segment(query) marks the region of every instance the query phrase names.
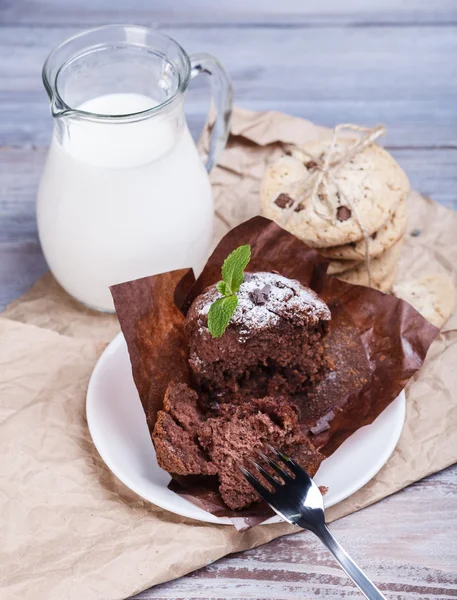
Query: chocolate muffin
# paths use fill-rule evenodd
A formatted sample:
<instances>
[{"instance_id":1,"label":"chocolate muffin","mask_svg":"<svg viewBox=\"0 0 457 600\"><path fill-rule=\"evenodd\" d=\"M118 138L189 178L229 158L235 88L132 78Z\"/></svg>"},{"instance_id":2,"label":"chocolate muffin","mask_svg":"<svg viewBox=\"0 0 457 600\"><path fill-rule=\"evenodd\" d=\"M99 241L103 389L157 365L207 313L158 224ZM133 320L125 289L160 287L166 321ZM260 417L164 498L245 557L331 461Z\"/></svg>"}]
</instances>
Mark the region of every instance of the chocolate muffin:
<instances>
[{"instance_id":1,"label":"chocolate muffin","mask_svg":"<svg viewBox=\"0 0 457 600\"><path fill-rule=\"evenodd\" d=\"M327 331L331 316L327 305L310 289L305 287L295 280L288 279L276 273L261 272L247 274L237 294L238 306L224 334L218 339L212 337L207 326L210 305L221 296L215 285L209 287L194 301L187 314L185 327L189 345L190 355L189 363L199 389L209 403L242 402L246 399L280 395L290 395L306 392L307 387L321 378L325 367L324 363L322 339Z\"/></svg>"},{"instance_id":2,"label":"chocolate muffin","mask_svg":"<svg viewBox=\"0 0 457 600\"><path fill-rule=\"evenodd\" d=\"M207 327L210 305L221 296L215 286L208 287L194 302L187 315L185 327L190 353L189 363L194 377L195 390L185 383L170 383L165 394L163 410L159 412L152 436L159 465L173 475L193 475L216 476L221 497L227 506L234 510L245 508L260 498L240 472L239 465L248 466L258 450L268 452L269 443L296 460L313 476L324 458L308 438L308 430L300 425L298 394L301 402L308 386L321 378L325 368L323 338L328 328L330 312L326 304L311 290L278 274L262 272L246 275L237 294L238 305L223 335L219 338L212 337Z\"/></svg>"},{"instance_id":3,"label":"chocolate muffin","mask_svg":"<svg viewBox=\"0 0 457 600\"><path fill-rule=\"evenodd\" d=\"M152 438L154 442L158 464L172 475L217 475L221 497L227 506L233 510L242 509L259 500L257 493L247 482L239 469L240 464L250 468L249 458L255 458L257 449L268 452L264 444L271 444L296 460L313 476L324 458L314 447L301 430L295 405L286 397L254 399L241 405L225 404L215 413L209 412L204 413L198 405L198 394L187 385L180 383L171 383L166 392L163 411L159 412Z\"/></svg>"}]
</instances>

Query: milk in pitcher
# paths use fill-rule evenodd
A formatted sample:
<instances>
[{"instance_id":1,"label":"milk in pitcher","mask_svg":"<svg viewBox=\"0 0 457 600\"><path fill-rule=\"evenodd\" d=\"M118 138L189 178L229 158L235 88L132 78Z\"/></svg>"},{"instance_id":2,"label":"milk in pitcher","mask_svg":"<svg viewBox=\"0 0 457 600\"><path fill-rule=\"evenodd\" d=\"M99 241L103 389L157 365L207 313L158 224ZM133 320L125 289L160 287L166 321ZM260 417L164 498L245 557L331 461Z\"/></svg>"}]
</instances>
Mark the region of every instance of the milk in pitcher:
<instances>
[{"instance_id":1,"label":"milk in pitcher","mask_svg":"<svg viewBox=\"0 0 457 600\"><path fill-rule=\"evenodd\" d=\"M212 237L213 208L210 184L203 164L180 111L175 108L149 119L118 123L84 119L70 123L58 140L56 135L52 142L38 196L37 215L40 238L46 259L57 280L74 297L90 307L105 310L113 309L109 286L116 283L180 268L192 267L198 275L206 261ZM99 96L80 105L76 110L99 115L119 115L138 114L158 104L154 99L140 94L117 93Z\"/></svg>"}]
</instances>

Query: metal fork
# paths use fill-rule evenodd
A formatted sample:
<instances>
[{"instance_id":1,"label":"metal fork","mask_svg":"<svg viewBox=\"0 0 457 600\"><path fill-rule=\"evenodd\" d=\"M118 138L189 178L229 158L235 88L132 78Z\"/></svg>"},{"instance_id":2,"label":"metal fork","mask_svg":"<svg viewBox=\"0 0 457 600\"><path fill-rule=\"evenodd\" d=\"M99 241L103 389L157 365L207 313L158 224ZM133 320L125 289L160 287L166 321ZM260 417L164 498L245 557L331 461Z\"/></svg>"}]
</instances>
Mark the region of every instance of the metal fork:
<instances>
[{"instance_id":1,"label":"metal fork","mask_svg":"<svg viewBox=\"0 0 457 600\"><path fill-rule=\"evenodd\" d=\"M260 464L253 460L253 464L257 470L272 488L274 492L270 491L264 484L247 469L239 467L243 474L262 499L279 515L288 522L313 532L324 544L333 555L343 569L369 600L387 600L349 556L336 540L326 525L325 520L322 493L307 472L294 461L273 447L269 447L274 456L281 461L293 475L289 473L281 466L264 454L259 452L260 457L279 477L282 481L273 476Z\"/></svg>"}]
</instances>

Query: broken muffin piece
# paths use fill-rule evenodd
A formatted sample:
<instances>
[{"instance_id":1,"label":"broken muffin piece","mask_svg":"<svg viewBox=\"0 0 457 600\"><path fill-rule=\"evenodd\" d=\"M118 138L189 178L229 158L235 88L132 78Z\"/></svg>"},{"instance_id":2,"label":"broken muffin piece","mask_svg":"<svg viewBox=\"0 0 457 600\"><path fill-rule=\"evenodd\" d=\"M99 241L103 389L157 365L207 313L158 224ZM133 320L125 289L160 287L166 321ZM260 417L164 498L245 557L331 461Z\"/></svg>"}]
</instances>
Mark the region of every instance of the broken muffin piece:
<instances>
[{"instance_id":1,"label":"broken muffin piece","mask_svg":"<svg viewBox=\"0 0 457 600\"><path fill-rule=\"evenodd\" d=\"M187 315L185 327L190 351L189 363L197 383L203 393L213 402L240 402L248 398L303 393L309 384L317 381L322 377L325 365L321 340L327 331L331 316L328 307L315 292L299 283L275 273L261 272L247 274L237 294L238 306L222 338L213 338L207 328L210 305L221 296L215 285L209 287L194 301Z\"/></svg>"},{"instance_id":2,"label":"broken muffin piece","mask_svg":"<svg viewBox=\"0 0 457 600\"><path fill-rule=\"evenodd\" d=\"M224 409L215 417L208 419L199 431L199 441L216 468L220 483L219 491L223 500L228 507L235 510L243 508L258 500L258 495L239 470L239 465L252 469L251 459L258 459L257 452L269 453L268 443L294 459L306 469L311 476L315 474L324 457L314 448L308 438L301 432L297 412L289 399L281 397L261 399L254 399L247 403L235 406L224 405Z\"/></svg>"},{"instance_id":3,"label":"broken muffin piece","mask_svg":"<svg viewBox=\"0 0 457 600\"><path fill-rule=\"evenodd\" d=\"M185 384L172 382L167 388L164 399L163 410L158 412L156 422L153 430L152 437L159 466L170 473L176 475L216 475L216 467L207 459L200 446L198 440L198 431L204 419L197 406L198 394Z\"/></svg>"},{"instance_id":4,"label":"broken muffin piece","mask_svg":"<svg viewBox=\"0 0 457 600\"><path fill-rule=\"evenodd\" d=\"M234 510L242 509L259 500L258 496L239 471L239 466L250 466L249 460L255 458L258 450L268 453L268 444L276 447L293 458L306 469L311 476L315 474L324 457L316 450L300 428L297 411L290 399L282 397L255 399L241 405L226 403L220 406L217 412L204 415L197 405L197 394L185 384L171 383L168 388L163 411L159 412L153 436L158 463L164 469L173 474L186 475L217 475L219 482L219 491L223 500L228 507Z\"/></svg>"}]
</instances>

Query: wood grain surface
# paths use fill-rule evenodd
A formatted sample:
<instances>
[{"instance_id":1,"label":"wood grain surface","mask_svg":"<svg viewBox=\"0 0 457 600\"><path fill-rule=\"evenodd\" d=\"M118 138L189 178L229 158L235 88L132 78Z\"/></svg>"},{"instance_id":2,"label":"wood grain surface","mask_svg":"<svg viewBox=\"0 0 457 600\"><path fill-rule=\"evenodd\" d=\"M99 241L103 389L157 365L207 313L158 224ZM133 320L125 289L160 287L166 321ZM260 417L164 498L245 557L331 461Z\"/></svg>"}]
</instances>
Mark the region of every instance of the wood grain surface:
<instances>
[{"instance_id":1,"label":"wood grain surface","mask_svg":"<svg viewBox=\"0 0 457 600\"><path fill-rule=\"evenodd\" d=\"M457 208L457 2L453 0L321 0L315 3L308 0L129 0L0 0L0 308L26 290L47 268L37 238L34 208L36 191L52 129L47 100L41 81L41 65L52 47L83 28L110 23L127 22L157 26L178 40L188 52L205 51L217 55L231 74L237 103L251 109L285 111L329 126L341 121L371 125L382 121L389 128L385 143L406 170L414 187L450 207ZM389 599L457 599L457 469L453 467L330 526L345 547L378 584ZM195 573L140 594L137 599L222 599L361 598L318 541L305 532L248 552L226 558ZM201 81L188 92L187 113L192 132L197 136L207 109L208 85Z\"/></svg>"},{"instance_id":2,"label":"wood grain surface","mask_svg":"<svg viewBox=\"0 0 457 600\"><path fill-rule=\"evenodd\" d=\"M457 529L457 475L455 469L449 469L422 481L375 505L330 525L331 529L345 548L372 578L389 600L398 599L447 600L457 597L457 570L455 533ZM291 600L319 598L333 599L363 597L348 580L319 541L307 531L276 540L263 547L228 557L186 577L154 588L137 596L135 600L192 600L196 599L227 600Z\"/></svg>"}]
</instances>

